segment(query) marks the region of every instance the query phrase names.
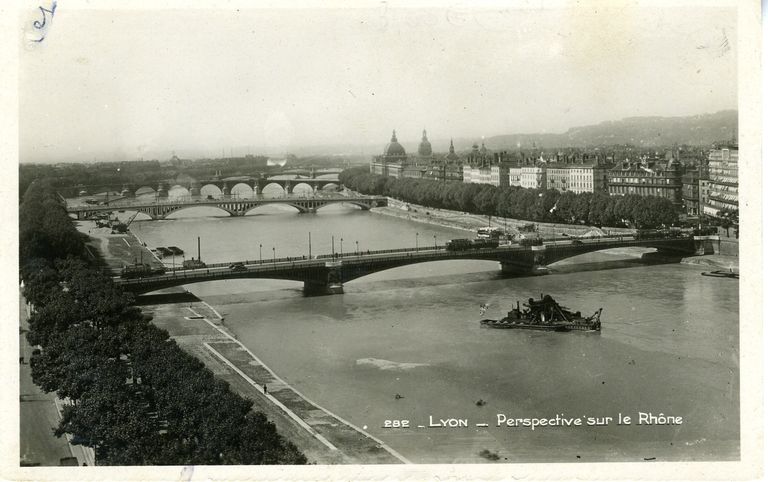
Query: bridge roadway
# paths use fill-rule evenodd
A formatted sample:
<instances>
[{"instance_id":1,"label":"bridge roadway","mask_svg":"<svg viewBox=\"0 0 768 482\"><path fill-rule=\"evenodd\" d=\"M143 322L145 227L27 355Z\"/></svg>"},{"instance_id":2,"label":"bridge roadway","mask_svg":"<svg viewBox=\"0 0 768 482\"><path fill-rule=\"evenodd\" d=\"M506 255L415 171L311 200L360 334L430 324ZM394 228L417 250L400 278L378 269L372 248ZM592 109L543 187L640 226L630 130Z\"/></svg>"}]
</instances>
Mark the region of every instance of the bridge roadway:
<instances>
[{"instance_id":1,"label":"bridge roadway","mask_svg":"<svg viewBox=\"0 0 768 482\"><path fill-rule=\"evenodd\" d=\"M309 259L302 257L255 261L242 261L244 268L231 269L229 264L218 264L196 269L178 269L164 274L134 279L114 278L115 283L136 294L142 294L161 289L200 282L228 279L259 278L303 281L306 295L343 293L343 283L375 272L412 264L432 261L470 259L499 261L503 275L530 275L542 267L560 260L586 253L614 248L631 247L646 247L678 257L705 253L704 247L692 238L673 238L637 240L625 236L582 240L574 244L573 240L551 240L540 246L522 246L515 244L491 248L450 251L441 246L417 249L411 248L367 252L352 252L334 255L324 255Z\"/></svg>"},{"instance_id":2,"label":"bridge roadway","mask_svg":"<svg viewBox=\"0 0 768 482\"><path fill-rule=\"evenodd\" d=\"M365 196L361 195L347 196L338 194L330 195L323 195L309 196L289 196L277 198L267 198L260 196L249 198L239 198L225 197L217 199L200 199L188 198L172 201L156 201L152 202L132 201L123 201L113 202L108 205L97 205L89 204L67 205L67 213L76 215L77 219L88 219L101 212L112 212L118 210L124 210L137 211L148 215L153 219L163 219L173 212L194 207L214 207L222 210L233 216L242 216L251 210L267 204L279 204L292 206L302 213L313 213L325 206L332 204L346 203L358 206L365 210L387 205L387 198L379 196Z\"/></svg>"}]
</instances>

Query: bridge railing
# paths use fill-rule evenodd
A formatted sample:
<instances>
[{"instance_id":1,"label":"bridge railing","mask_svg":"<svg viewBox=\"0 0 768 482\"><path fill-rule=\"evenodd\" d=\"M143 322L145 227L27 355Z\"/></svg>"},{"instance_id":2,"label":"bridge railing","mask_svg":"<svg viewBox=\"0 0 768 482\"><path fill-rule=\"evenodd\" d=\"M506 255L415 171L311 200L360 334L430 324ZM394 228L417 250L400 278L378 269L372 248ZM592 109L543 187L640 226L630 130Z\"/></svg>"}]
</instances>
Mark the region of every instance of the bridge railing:
<instances>
[{"instance_id":1,"label":"bridge railing","mask_svg":"<svg viewBox=\"0 0 768 482\"><path fill-rule=\"evenodd\" d=\"M421 247L417 250L413 248L404 248L377 250L353 251L344 253L328 254L319 255L311 258L305 255L301 256L273 258L263 258L259 260L243 260L231 262L207 264L203 267L178 267L174 269L168 269L165 274L130 280L131 283L138 283L171 277L187 279L194 279L210 277L211 273L204 270L228 267L239 264L246 265L246 270L251 272L255 268L259 271L283 271L287 268L294 268L294 266L276 265L279 263L308 261L350 259L352 261L373 255L392 254L400 254L400 256L389 256L386 260L397 261L411 259L415 254L422 260L431 258L440 259L455 258L460 259L464 258L469 254L496 254L501 249L508 252L528 251L532 247L513 244L492 248L472 248L463 250L449 251L445 250L445 245ZM597 245L602 241L614 247L625 246L633 246L640 242L644 244L661 241L682 240L687 238L675 238L637 239L625 236L621 237L597 237ZM553 247L567 248L572 245L561 244ZM213 274L224 274L229 272L225 271Z\"/></svg>"},{"instance_id":2,"label":"bridge railing","mask_svg":"<svg viewBox=\"0 0 768 482\"><path fill-rule=\"evenodd\" d=\"M359 250L333 254L325 254L316 256L316 259L350 258L370 255L383 254L406 252L418 252L425 251L444 250L446 245L441 245L435 246L427 245L427 246L416 248L414 247L377 250Z\"/></svg>"},{"instance_id":3,"label":"bridge railing","mask_svg":"<svg viewBox=\"0 0 768 482\"><path fill-rule=\"evenodd\" d=\"M213 263L207 263L202 267L177 267L173 269L168 269L168 272L178 271L176 272L190 271L208 268L217 268L228 267L236 264L251 265L263 265L281 262L286 262L305 261L314 259L319 260L323 260L345 258L351 258L370 255L395 253L404 252L416 252L415 248L399 248L394 249L355 251L341 253L316 255L311 258L306 255L289 257L271 258L263 258L259 260L240 260L227 262ZM418 251L423 251L436 250L435 246L420 247ZM443 250L445 245L438 245L437 250Z\"/></svg>"},{"instance_id":4,"label":"bridge railing","mask_svg":"<svg viewBox=\"0 0 768 482\"><path fill-rule=\"evenodd\" d=\"M221 277L228 277L232 274L246 274L255 270L252 267L245 271L219 271L212 273L208 271L186 272L184 270L168 271L161 275L143 277L126 279L121 278L118 282L118 284L142 285L147 284L151 285L160 282L182 280L188 280L215 279ZM294 269L294 266L277 266L270 261L269 263L264 263L258 267L257 272L264 272L268 273L273 271L284 273L287 268Z\"/></svg>"},{"instance_id":5,"label":"bridge railing","mask_svg":"<svg viewBox=\"0 0 768 482\"><path fill-rule=\"evenodd\" d=\"M311 259L306 256L293 256L295 257L263 258L260 260L241 260L229 262L217 263L206 263L204 267L179 267L169 270L171 272L176 271L180 272L185 271L190 271L208 268L218 268L227 267L238 264L249 265L263 265L272 264L280 262L301 261Z\"/></svg>"},{"instance_id":6,"label":"bridge railing","mask_svg":"<svg viewBox=\"0 0 768 482\"><path fill-rule=\"evenodd\" d=\"M306 255L289 257L271 258L263 258L259 260L240 260L216 263L208 263L203 267L177 267L168 271L189 271L204 268L219 268L232 266L233 264L256 265L263 265L279 262L304 261L313 259L322 260L350 258L373 255L403 253L418 253L430 251L445 251L446 245L440 245L435 246L431 245L421 246L417 249L414 247L372 250L362 250L350 251L341 253L316 255L311 258ZM607 242L625 241L626 242L636 241L632 236L594 237L579 238L582 239L592 239L603 240ZM502 248L513 249L527 247L514 244L499 246ZM555 241L568 241L568 239L557 238L543 239L544 243ZM458 251L479 251L475 248ZM493 250L497 248L481 248Z\"/></svg>"}]
</instances>

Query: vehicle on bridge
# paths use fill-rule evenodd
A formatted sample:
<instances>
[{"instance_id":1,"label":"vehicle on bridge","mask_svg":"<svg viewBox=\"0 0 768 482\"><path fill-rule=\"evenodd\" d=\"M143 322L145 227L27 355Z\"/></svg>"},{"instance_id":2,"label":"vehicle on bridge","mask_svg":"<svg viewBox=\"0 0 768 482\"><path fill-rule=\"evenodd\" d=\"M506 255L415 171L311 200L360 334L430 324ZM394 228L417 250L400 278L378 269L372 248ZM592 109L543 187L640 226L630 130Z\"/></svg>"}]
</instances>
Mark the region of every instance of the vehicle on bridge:
<instances>
[{"instance_id":1,"label":"vehicle on bridge","mask_svg":"<svg viewBox=\"0 0 768 482\"><path fill-rule=\"evenodd\" d=\"M520 238L518 242L520 246L541 246L543 243L543 239L538 236L527 236L525 235Z\"/></svg>"},{"instance_id":2,"label":"vehicle on bridge","mask_svg":"<svg viewBox=\"0 0 768 482\"><path fill-rule=\"evenodd\" d=\"M184 260L181 266L185 269L192 269L205 268L207 265L202 260L193 258L190 260Z\"/></svg>"},{"instance_id":3,"label":"vehicle on bridge","mask_svg":"<svg viewBox=\"0 0 768 482\"><path fill-rule=\"evenodd\" d=\"M472 240L472 249L494 248L498 248L499 244L498 238L494 239L476 239Z\"/></svg>"},{"instance_id":4,"label":"vehicle on bridge","mask_svg":"<svg viewBox=\"0 0 768 482\"><path fill-rule=\"evenodd\" d=\"M247 269L245 265L241 262L235 262L237 263L232 263L229 267L230 270L235 271L244 271Z\"/></svg>"},{"instance_id":5,"label":"vehicle on bridge","mask_svg":"<svg viewBox=\"0 0 768 482\"><path fill-rule=\"evenodd\" d=\"M472 241L464 238L456 239L449 240L446 244L446 251L458 251L470 249L472 248Z\"/></svg>"},{"instance_id":6,"label":"vehicle on bridge","mask_svg":"<svg viewBox=\"0 0 768 482\"><path fill-rule=\"evenodd\" d=\"M481 227L476 230L477 238L484 239L497 239L503 238L505 234L503 229L495 227Z\"/></svg>"},{"instance_id":7,"label":"vehicle on bridge","mask_svg":"<svg viewBox=\"0 0 768 482\"><path fill-rule=\"evenodd\" d=\"M560 305L549 295L542 295L540 301L529 298L528 303L524 304L525 309L521 311L519 300L517 303L517 307L508 312L507 316L499 320L485 319L480 321L481 326L493 328L514 329L528 329L548 331L601 331L600 317L602 312L602 307L591 316L584 318L579 311L573 312ZM481 317L487 308L484 304L481 310Z\"/></svg>"},{"instance_id":8,"label":"vehicle on bridge","mask_svg":"<svg viewBox=\"0 0 768 482\"><path fill-rule=\"evenodd\" d=\"M492 248L498 248L499 244L499 239L486 239L480 238L472 240L463 238L458 239L452 239L446 243L446 251L459 251L475 249Z\"/></svg>"},{"instance_id":9,"label":"vehicle on bridge","mask_svg":"<svg viewBox=\"0 0 768 482\"><path fill-rule=\"evenodd\" d=\"M165 268L160 267L154 268L150 265L145 263L143 264L137 264L124 266L121 272L121 278L126 279L143 278L141 277L150 276L165 274Z\"/></svg>"}]
</instances>

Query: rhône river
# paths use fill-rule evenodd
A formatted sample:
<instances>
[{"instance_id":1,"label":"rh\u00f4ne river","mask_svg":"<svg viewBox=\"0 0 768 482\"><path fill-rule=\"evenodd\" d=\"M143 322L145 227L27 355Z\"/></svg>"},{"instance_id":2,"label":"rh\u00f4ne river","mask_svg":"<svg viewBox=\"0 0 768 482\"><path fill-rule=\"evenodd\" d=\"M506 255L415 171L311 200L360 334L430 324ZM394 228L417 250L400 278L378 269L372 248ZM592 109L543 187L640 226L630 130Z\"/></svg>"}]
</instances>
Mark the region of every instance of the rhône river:
<instances>
[{"instance_id":1,"label":"rh\u00f4ne river","mask_svg":"<svg viewBox=\"0 0 768 482\"><path fill-rule=\"evenodd\" d=\"M427 463L480 463L496 457L500 462L690 460L736 460L739 456L738 281L700 276L700 268L674 264L645 266L635 261L620 261L616 254L594 253L554 265L558 273L547 276L501 279L497 263L478 261L437 262L394 269L346 283L344 295L303 298L300 283L268 280L235 280L187 285L189 290L221 311L227 327L274 371L311 399L380 438L412 461ZM242 218L194 217L182 210L174 220L135 222L131 229L151 247L177 245L195 257L197 235L202 239L202 259L210 263L253 258L271 259L273 245L277 257L308 254L308 233L312 232L312 254L330 253L332 235L336 250L348 251L411 246L423 246L469 236L467 232L416 223L333 205L312 216L268 206ZM500 317L520 301L547 292L570 308L588 313L604 307L602 333L558 333L484 329L478 325L480 304L491 306L484 317ZM550 418L581 419L582 426L531 427L496 426L499 418ZM639 412L683 418L680 425L638 425ZM451 419L466 420L468 427L428 428L431 422ZM383 428L387 420L409 421L409 428ZM630 417L631 425L617 425L619 413ZM587 426L589 418L606 420L606 425Z\"/></svg>"}]
</instances>

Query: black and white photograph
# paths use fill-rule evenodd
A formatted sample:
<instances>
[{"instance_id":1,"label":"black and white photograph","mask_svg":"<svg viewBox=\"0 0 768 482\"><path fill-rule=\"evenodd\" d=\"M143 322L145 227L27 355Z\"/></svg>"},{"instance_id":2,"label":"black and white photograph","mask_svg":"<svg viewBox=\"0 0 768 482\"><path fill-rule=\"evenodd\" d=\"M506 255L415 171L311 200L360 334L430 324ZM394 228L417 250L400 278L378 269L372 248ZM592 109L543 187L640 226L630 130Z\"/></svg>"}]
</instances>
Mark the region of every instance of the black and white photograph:
<instances>
[{"instance_id":1,"label":"black and white photograph","mask_svg":"<svg viewBox=\"0 0 768 482\"><path fill-rule=\"evenodd\" d=\"M760 1L414 2L124 2L41 0L6 7L14 56L11 111L4 191L4 296L7 347L3 373L19 384L6 396L8 479L222 480L227 469L241 480L407 478L421 480L439 473L469 479L539 477L627 477L639 479L753 479L762 475L762 309L761 140L759 90Z\"/></svg>"}]
</instances>

